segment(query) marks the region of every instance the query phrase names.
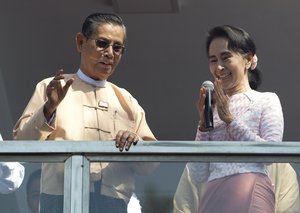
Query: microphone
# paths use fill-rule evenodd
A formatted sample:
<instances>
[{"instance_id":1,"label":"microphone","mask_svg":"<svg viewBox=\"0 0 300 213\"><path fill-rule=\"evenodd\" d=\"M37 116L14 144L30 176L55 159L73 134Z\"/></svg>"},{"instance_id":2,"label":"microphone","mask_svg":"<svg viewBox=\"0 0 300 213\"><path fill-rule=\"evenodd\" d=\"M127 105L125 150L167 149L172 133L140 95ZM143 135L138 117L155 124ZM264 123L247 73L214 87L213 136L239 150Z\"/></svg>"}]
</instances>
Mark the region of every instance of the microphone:
<instances>
[{"instance_id":1,"label":"microphone","mask_svg":"<svg viewBox=\"0 0 300 213\"><path fill-rule=\"evenodd\" d=\"M205 112L205 128L208 130L212 130L214 127L213 119L212 102L212 93L214 89L214 84L210 81L206 81L202 83L202 87L206 88L205 108L204 110Z\"/></svg>"}]
</instances>

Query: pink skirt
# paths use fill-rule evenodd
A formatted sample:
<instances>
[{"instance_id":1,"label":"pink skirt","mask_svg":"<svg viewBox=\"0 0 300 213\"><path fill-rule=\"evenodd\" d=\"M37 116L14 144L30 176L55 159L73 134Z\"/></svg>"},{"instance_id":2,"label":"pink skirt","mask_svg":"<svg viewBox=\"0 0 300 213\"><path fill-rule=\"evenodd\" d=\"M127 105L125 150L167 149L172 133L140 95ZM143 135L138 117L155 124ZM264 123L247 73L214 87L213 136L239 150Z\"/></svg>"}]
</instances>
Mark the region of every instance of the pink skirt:
<instances>
[{"instance_id":1,"label":"pink skirt","mask_svg":"<svg viewBox=\"0 0 300 213\"><path fill-rule=\"evenodd\" d=\"M199 213L275 213L275 195L270 179L266 175L258 173L245 173L243 174L238 174L229 176L211 181L206 183L205 186L203 195L201 197L200 202Z\"/></svg>"}]
</instances>

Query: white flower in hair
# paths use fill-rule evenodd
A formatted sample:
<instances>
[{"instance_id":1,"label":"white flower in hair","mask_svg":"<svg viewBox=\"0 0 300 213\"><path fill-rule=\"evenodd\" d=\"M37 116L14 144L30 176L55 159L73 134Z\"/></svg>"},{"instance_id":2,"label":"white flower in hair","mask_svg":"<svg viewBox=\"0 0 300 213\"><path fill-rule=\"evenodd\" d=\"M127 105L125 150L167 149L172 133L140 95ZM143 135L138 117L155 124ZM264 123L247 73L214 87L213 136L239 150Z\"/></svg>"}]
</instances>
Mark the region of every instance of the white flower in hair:
<instances>
[{"instance_id":1,"label":"white flower in hair","mask_svg":"<svg viewBox=\"0 0 300 213\"><path fill-rule=\"evenodd\" d=\"M258 58L256 54L255 54L252 59L252 61L250 69L253 70L256 68L258 62Z\"/></svg>"}]
</instances>

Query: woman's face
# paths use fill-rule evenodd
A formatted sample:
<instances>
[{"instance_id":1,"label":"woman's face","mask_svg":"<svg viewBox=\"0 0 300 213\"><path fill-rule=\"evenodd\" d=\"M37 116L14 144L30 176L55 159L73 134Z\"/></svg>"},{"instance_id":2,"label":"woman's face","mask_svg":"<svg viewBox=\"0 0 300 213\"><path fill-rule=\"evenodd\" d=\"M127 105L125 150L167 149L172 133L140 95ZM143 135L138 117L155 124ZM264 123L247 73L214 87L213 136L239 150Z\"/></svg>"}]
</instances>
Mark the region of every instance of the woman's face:
<instances>
[{"instance_id":1,"label":"woman's face","mask_svg":"<svg viewBox=\"0 0 300 213\"><path fill-rule=\"evenodd\" d=\"M247 71L251 65L251 61L244 56L239 53L232 51L228 49L228 40L224 38L214 38L210 44L209 49L208 57L209 61L209 67L212 74L216 79L220 79L222 86L227 95L233 95L233 94L249 90L250 88Z\"/></svg>"}]
</instances>

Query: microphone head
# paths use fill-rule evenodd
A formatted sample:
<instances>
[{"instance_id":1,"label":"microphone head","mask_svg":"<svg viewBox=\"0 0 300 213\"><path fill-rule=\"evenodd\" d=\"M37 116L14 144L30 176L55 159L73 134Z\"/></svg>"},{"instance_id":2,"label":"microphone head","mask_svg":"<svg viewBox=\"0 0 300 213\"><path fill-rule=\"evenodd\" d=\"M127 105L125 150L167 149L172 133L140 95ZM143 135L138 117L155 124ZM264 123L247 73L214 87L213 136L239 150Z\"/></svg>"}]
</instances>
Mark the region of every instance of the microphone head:
<instances>
[{"instance_id":1,"label":"microphone head","mask_svg":"<svg viewBox=\"0 0 300 213\"><path fill-rule=\"evenodd\" d=\"M202 87L205 87L207 89L214 90L214 84L210 81L206 80L208 81L204 81L202 84Z\"/></svg>"}]
</instances>

